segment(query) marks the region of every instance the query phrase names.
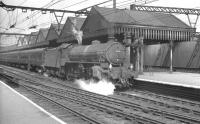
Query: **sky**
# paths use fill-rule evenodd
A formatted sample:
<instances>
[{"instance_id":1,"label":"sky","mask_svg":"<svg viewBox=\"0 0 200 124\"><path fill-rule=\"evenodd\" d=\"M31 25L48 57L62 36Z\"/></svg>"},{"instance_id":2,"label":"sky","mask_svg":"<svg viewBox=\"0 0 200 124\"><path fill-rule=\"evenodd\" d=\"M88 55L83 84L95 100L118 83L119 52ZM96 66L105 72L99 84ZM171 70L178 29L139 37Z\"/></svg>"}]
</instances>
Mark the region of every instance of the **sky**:
<instances>
[{"instance_id":1,"label":"sky","mask_svg":"<svg viewBox=\"0 0 200 124\"><path fill-rule=\"evenodd\" d=\"M54 17L53 13L41 14L41 12L35 11L28 11L25 13L22 12L22 10L17 9L13 11L7 11L1 8L0 9L0 32L4 32L11 33L15 32L22 33L31 33L29 32L37 31L41 28L45 28L49 27L51 23L55 23L56 21L55 17ZM106 7L112 7L112 0L73 0L75 1L69 0L0 0L1 1L6 4L11 5L16 5L34 7L44 7L51 6L48 8L59 9L72 10L76 11L93 5L107 1L110 1L106 3L99 6ZM146 4L146 5L155 6L174 7L189 8L193 8L200 9L200 0L154 0L154 2ZM144 3L140 1L146 1L144 0L116 0L117 2L117 7L120 8L128 8L131 3L139 4ZM176 14L174 15L176 16L186 23L189 24L186 15L182 15ZM8 41L5 43L2 42L4 38L2 35L0 38L1 38L0 45L14 44ZM62 22L63 23L65 22L68 16L76 16L73 14L65 14L64 18ZM200 32L200 21L198 21L197 25L196 30ZM196 16L190 16L192 22L196 21L195 20ZM36 25L37 25L36 29L30 29L30 27ZM9 28L11 25L16 24L14 28ZM57 13L57 15L61 15L63 13ZM13 41L12 37L11 39L10 37L11 41Z\"/></svg>"}]
</instances>

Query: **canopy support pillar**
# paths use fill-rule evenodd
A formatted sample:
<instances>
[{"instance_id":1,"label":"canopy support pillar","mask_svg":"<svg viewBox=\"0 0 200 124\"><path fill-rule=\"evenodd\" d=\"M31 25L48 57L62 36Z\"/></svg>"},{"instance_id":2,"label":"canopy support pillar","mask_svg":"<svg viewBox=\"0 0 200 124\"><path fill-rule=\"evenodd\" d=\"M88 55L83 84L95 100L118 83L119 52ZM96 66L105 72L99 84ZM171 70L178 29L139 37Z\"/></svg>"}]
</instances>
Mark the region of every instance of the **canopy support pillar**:
<instances>
[{"instance_id":1,"label":"canopy support pillar","mask_svg":"<svg viewBox=\"0 0 200 124\"><path fill-rule=\"evenodd\" d=\"M170 73L174 72L173 71L173 40L170 40L170 46L169 44L170 48Z\"/></svg>"},{"instance_id":2,"label":"canopy support pillar","mask_svg":"<svg viewBox=\"0 0 200 124\"><path fill-rule=\"evenodd\" d=\"M140 73L138 74L143 74L143 70L144 60L144 53L143 49L144 51L143 46L143 37L139 37L141 38L136 39L134 43L133 42L132 47L135 47L136 51L136 58L135 62L136 60L135 64L135 68L136 72Z\"/></svg>"}]
</instances>

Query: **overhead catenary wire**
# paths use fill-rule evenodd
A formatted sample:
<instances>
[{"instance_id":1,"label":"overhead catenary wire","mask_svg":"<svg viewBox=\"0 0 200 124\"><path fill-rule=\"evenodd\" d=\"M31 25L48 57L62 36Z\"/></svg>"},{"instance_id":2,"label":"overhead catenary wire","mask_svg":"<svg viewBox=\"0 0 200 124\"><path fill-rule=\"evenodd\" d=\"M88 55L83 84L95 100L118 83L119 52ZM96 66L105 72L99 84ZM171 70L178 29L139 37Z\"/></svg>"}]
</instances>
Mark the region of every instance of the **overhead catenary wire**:
<instances>
[{"instance_id":1,"label":"overhead catenary wire","mask_svg":"<svg viewBox=\"0 0 200 124\"><path fill-rule=\"evenodd\" d=\"M78 2L70 5L63 8L61 9L64 9L77 5L85 2L89 0L84 0L79 2Z\"/></svg>"},{"instance_id":2,"label":"overhead catenary wire","mask_svg":"<svg viewBox=\"0 0 200 124\"><path fill-rule=\"evenodd\" d=\"M32 13L28 16L21 22L18 20L17 23L19 25L23 23L26 23L24 22L30 19L35 20L37 20L43 15L39 12L36 12L39 13L41 14L39 16L34 18L34 19L32 18L36 15L39 15L37 14L36 13L35 11L34 13ZM54 0L50 1L48 4L47 3L45 7L49 7L54 5L62 1L65 1L63 0ZM63 8L65 8L78 5L81 3L83 3L89 0L83 0L79 2L77 2L66 7ZM119 2L116 4L120 4L120 5L126 1L128 0L124 0Z\"/></svg>"},{"instance_id":3,"label":"overhead catenary wire","mask_svg":"<svg viewBox=\"0 0 200 124\"><path fill-rule=\"evenodd\" d=\"M36 11L37 12L31 13L30 15L24 18L23 18L23 20L20 20L20 22L18 22L18 24L24 23L26 21L32 18L41 12L40 11ZM57 3L63 1L63 0L58 0L58 1L53 0L52 1L44 5L44 6L42 6L42 8L48 8L56 4ZM52 3L53 1L54 3ZM54 1L55 1L55 2ZM52 4L51 3L52 3Z\"/></svg>"},{"instance_id":4,"label":"overhead catenary wire","mask_svg":"<svg viewBox=\"0 0 200 124\"><path fill-rule=\"evenodd\" d=\"M25 0L19 4L20 6L27 2L29 0Z\"/></svg>"},{"instance_id":5,"label":"overhead catenary wire","mask_svg":"<svg viewBox=\"0 0 200 124\"><path fill-rule=\"evenodd\" d=\"M20 22L18 22L18 25L21 24L30 19L33 21L33 19L32 18L37 15L37 13L39 14L40 13L39 10L36 14L35 12L35 16L32 12L31 15L28 16L24 18L25 19ZM44 7L48 7L47 8L55 4L55 3L59 3L57 2L62 1L64 0L59 0L59 1L52 0L52 1L45 5L44 6ZM54 1L55 1L53 4L49 4ZM38 17L39 18L41 15ZM34 19L34 21L35 21L35 20ZM37 21L37 20L36 19L36 21Z\"/></svg>"},{"instance_id":6,"label":"overhead catenary wire","mask_svg":"<svg viewBox=\"0 0 200 124\"><path fill-rule=\"evenodd\" d=\"M132 4L143 5L148 4L159 0L141 0L143 1L139 1L136 3L131 2L124 4L116 6L119 8L123 8L126 7L130 8L131 3Z\"/></svg>"},{"instance_id":7,"label":"overhead catenary wire","mask_svg":"<svg viewBox=\"0 0 200 124\"><path fill-rule=\"evenodd\" d=\"M22 2L17 6L20 6L27 2L29 0L25 0ZM18 18L22 16L20 15L24 14L22 12L19 16L18 14Z\"/></svg>"},{"instance_id":8,"label":"overhead catenary wire","mask_svg":"<svg viewBox=\"0 0 200 124\"><path fill-rule=\"evenodd\" d=\"M118 0L116 4L118 4L115 6L119 6L117 5L124 3L132 1L131 2L136 1L134 0L126 0L124 1L118 2ZM107 5L104 7L109 7L114 5L112 3Z\"/></svg>"},{"instance_id":9,"label":"overhead catenary wire","mask_svg":"<svg viewBox=\"0 0 200 124\"><path fill-rule=\"evenodd\" d=\"M109 9L104 11L102 14L106 16L106 15L110 15L119 11L114 11L113 10L112 8ZM122 9L117 8L115 9L120 11L124 9ZM122 3L124 2L119 2ZM118 5L117 7L119 7ZM126 1L127 0L125 0L125 1Z\"/></svg>"},{"instance_id":10,"label":"overhead catenary wire","mask_svg":"<svg viewBox=\"0 0 200 124\"><path fill-rule=\"evenodd\" d=\"M132 4L142 5L151 3L159 0L126 0L124 1L118 2L116 6L116 7L120 8L118 7L124 7L128 6L128 7ZM110 4L104 7L109 7L113 5L114 4Z\"/></svg>"},{"instance_id":11,"label":"overhead catenary wire","mask_svg":"<svg viewBox=\"0 0 200 124\"><path fill-rule=\"evenodd\" d=\"M110 15L117 12L112 10L111 8L109 10L106 10L102 13L103 15ZM143 1L144 2L144 1L152 1L153 2L153 1L157 1L157 0L133 0L137 2L140 2ZM117 10L124 10L122 8L119 8L121 6L117 5L117 8L116 8ZM117 4L120 4L128 1L128 0L122 1L117 3ZM130 3L132 3L132 4L139 4L139 3L133 3L133 1L132 2L129 2L129 5L130 5ZM129 0L130 1L130 0ZM104 7L105 7L105 6Z\"/></svg>"},{"instance_id":12,"label":"overhead catenary wire","mask_svg":"<svg viewBox=\"0 0 200 124\"><path fill-rule=\"evenodd\" d=\"M80 4L85 2L89 0L84 0L79 2L78 2L70 5L63 8L61 9L65 9L76 5L80 5ZM42 15L42 14L36 18L35 19L35 20L39 19ZM56 2L57 3L62 1L64 0L60 0ZM53 4L51 5L55 5L54 4L56 3ZM50 12L50 14L51 14L51 13Z\"/></svg>"},{"instance_id":13,"label":"overhead catenary wire","mask_svg":"<svg viewBox=\"0 0 200 124\"><path fill-rule=\"evenodd\" d=\"M26 17L22 20L18 21L17 24L19 25L23 23L25 23L25 21L26 21L33 18L35 16L41 12L36 11L38 12L36 12L32 13ZM57 0L53 0L51 1L44 6L43 7L47 8L52 6L62 1L65 1L63 0L59 0L55 1ZM74 4L73 4L70 6L74 6L81 3L79 2ZM85 2L89 0L83 0L85 1L81 1L81 2ZM41 17L41 16L41 15L36 18L37 19ZM26 0L21 3L22 5L25 1L26 3Z\"/></svg>"},{"instance_id":14,"label":"overhead catenary wire","mask_svg":"<svg viewBox=\"0 0 200 124\"><path fill-rule=\"evenodd\" d=\"M12 21L11 17L9 17L9 23L10 27L14 27L16 24L17 23L18 24L23 23L28 20L31 19L33 24L33 17L37 15L39 12L32 13L31 11L31 14L25 18L23 18L25 19L20 22L14 22L16 23L12 24L11 25ZM57 3L62 2L60 1L65 1L63 0L59 0L57 1L53 0L44 6L43 7L47 8L52 6L56 4ZM25 2L28 0L25 0L21 3L20 4L26 3ZM38 16L35 20L41 17L41 16L42 15ZM77 2L76 4L78 4ZM73 5L75 5L74 3Z\"/></svg>"},{"instance_id":15,"label":"overhead catenary wire","mask_svg":"<svg viewBox=\"0 0 200 124\"><path fill-rule=\"evenodd\" d=\"M116 6L120 6L118 5L126 3L128 2L131 3L135 2L134 3L141 1L145 1L143 0L124 0L122 1L116 1ZM113 3L111 3L105 6L103 7L112 7L113 5Z\"/></svg>"},{"instance_id":16,"label":"overhead catenary wire","mask_svg":"<svg viewBox=\"0 0 200 124\"><path fill-rule=\"evenodd\" d=\"M25 0L19 4L19 6L25 3L26 2L28 1L26 0ZM18 9L17 11L17 15L18 19L21 15L22 14L18 15ZM9 11L3 7L3 9L7 11L8 13ZM4 17L3 21L6 20ZM8 15L7 13L6 15ZM3 23L2 21L1 23ZM13 9L13 11L14 11L14 10ZM17 20L17 19L16 18L16 20ZM16 21L16 23L17 23L17 22ZM10 25L11 25L11 24L10 23Z\"/></svg>"}]
</instances>

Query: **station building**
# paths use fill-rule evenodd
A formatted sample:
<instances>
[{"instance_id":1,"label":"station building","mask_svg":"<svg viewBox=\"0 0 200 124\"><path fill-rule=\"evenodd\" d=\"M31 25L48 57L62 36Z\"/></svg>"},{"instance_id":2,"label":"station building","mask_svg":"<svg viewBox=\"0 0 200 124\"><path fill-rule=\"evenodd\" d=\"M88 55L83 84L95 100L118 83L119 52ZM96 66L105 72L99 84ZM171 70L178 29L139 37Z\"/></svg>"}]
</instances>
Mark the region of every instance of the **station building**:
<instances>
[{"instance_id":1,"label":"station building","mask_svg":"<svg viewBox=\"0 0 200 124\"><path fill-rule=\"evenodd\" d=\"M140 47L140 50L134 50L133 47L129 48L130 54L130 62L135 64L142 68L144 63L144 66L153 66L152 63L156 62L163 66L170 67L171 72L172 70L173 63L180 63L175 61L171 58L178 56L173 53L176 51L175 48L176 44L179 44L184 41L190 41L194 34L196 28L192 28L188 25L173 15L172 14L158 13L145 12L133 10L121 9L108 8L100 7L93 7L90 12L82 26L81 29L84 33L83 38L83 44L87 45L92 43L90 42L94 40L98 40L103 43L109 41L107 40L113 39L116 41L124 43L127 38L131 38L131 44L137 44L136 42L142 41L142 47ZM160 47L164 48L163 54L161 49L161 53L154 52ZM153 45L158 45L154 49ZM138 55L134 54L141 53ZM139 46L139 44L135 46ZM133 59L137 58L137 60Z\"/></svg>"},{"instance_id":2,"label":"station building","mask_svg":"<svg viewBox=\"0 0 200 124\"><path fill-rule=\"evenodd\" d=\"M195 29L192 28L171 14L157 13L153 13L137 11L133 10L119 9L108 8L98 7L93 7L90 12L90 13L87 17L81 29L84 33L84 44L90 44L91 39L98 39L103 42L106 42L108 39L108 37L113 37L119 40L123 39L123 35L128 32L135 38L143 37L145 45L146 44L151 44L169 42L169 40L178 41L185 41L190 40L191 36L192 36Z\"/></svg>"}]
</instances>

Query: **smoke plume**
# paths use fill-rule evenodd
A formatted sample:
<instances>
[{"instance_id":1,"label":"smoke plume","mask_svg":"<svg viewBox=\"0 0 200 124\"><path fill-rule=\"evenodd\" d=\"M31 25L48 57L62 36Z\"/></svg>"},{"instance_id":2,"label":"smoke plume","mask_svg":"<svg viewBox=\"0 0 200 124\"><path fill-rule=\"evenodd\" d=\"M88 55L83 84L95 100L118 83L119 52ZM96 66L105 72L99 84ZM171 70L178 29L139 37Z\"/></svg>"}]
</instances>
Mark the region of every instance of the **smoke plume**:
<instances>
[{"instance_id":1,"label":"smoke plume","mask_svg":"<svg viewBox=\"0 0 200 124\"><path fill-rule=\"evenodd\" d=\"M76 28L77 22L76 17L72 22L72 31L74 36L78 42L78 44L82 44L82 40L83 32L79 30Z\"/></svg>"}]
</instances>

